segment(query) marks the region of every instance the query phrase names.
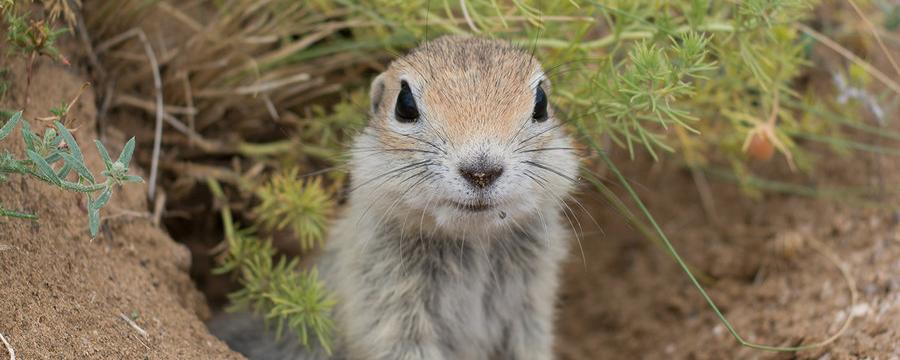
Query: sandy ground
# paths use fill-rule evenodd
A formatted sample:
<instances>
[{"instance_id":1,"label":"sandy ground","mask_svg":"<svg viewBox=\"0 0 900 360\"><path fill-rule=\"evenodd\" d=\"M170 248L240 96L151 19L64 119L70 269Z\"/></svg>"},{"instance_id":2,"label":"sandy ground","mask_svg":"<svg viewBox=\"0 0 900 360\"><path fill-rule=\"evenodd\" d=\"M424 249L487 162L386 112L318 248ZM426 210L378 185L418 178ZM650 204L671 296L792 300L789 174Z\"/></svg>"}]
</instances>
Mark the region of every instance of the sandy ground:
<instances>
[{"instance_id":1,"label":"sandy ground","mask_svg":"<svg viewBox=\"0 0 900 360\"><path fill-rule=\"evenodd\" d=\"M129 185L119 189L103 214L107 218L97 239L91 240L88 233L86 212L82 196L64 192L35 181L13 177L11 181L0 184L0 197L4 206L37 214L41 218L38 222L0 218L0 331L15 350L18 359L223 359L236 358L225 345L207 333L200 317L208 313L204 298L195 288L187 273L190 263L190 254L186 247L177 244L147 219L128 214L146 212L146 185ZM25 113L26 119L49 115L48 109L70 100L84 81L72 68L41 60L36 68L31 90L31 103ZM91 141L96 137L94 95L89 90L73 109L78 131L74 134L81 145L91 169L99 169L103 166ZM25 63L15 62L10 65L13 87L0 103L4 109L20 109L24 106ZM17 130L14 135L0 142L0 150L10 150L20 158L24 152L21 138ZM118 152L124 141L123 136L110 136L106 141L111 152ZM44 124L31 120L32 129L43 131ZM132 318L139 331L127 323L121 316ZM0 345L0 358L7 358L6 348Z\"/></svg>"},{"instance_id":2,"label":"sandy ground","mask_svg":"<svg viewBox=\"0 0 900 360\"><path fill-rule=\"evenodd\" d=\"M739 347L670 257L655 243L646 239L627 225L623 217L588 193L583 195L598 224L581 216L586 235L582 238L583 256L576 248L567 268L560 306L558 353L568 360L640 358L649 359L900 359L900 214L896 199L881 198L881 207L866 207L784 195L768 195L760 200L749 200L728 183L713 183L716 223L710 221L703 210L690 173L673 167L653 170L650 165L625 163L628 173L653 212L677 248L695 270L705 275L704 285L742 336L751 341L767 345L793 346L821 341L837 331L848 315L853 317L851 325L836 342L823 348L791 354L773 354ZM895 159L882 159L881 181L896 187L898 174ZM859 295L858 303L851 307L848 285L837 264L827 258L831 252L848 271ZM875 177L874 159L858 168L844 168L844 173Z\"/></svg>"}]
</instances>

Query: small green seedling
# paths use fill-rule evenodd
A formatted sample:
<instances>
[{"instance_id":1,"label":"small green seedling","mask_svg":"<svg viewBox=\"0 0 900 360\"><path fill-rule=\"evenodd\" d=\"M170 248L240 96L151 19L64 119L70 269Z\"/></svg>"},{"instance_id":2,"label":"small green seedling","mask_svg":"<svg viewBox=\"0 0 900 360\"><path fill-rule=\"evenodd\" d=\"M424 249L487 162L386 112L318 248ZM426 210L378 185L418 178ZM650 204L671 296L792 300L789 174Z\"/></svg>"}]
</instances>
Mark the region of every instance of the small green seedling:
<instances>
[{"instance_id":1,"label":"small green seedling","mask_svg":"<svg viewBox=\"0 0 900 360\"><path fill-rule=\"evenodd\" d=\"M11 50L16 52L34 57L41 55L66 63L67 61L60 53L56 47L56 40L62 35L68 32L66 28L54 29L44 20L28 20L27 16L23 15L17 15L12 11L8 11L4 17L8 25L7 40Z\"/></svg>"},{"instance_id":2,"label":"small green seedling","mask_svg":"<svg viewBox=\"0 0 900 360\"><path fill-rule=\"evenodd\" d=\"M86 165L82 151L70 131L60 121L54 121L54 127L48 127L41 136L32 131L27 121L22 121L22 111L13 114L0 130L0 141L9 136L21 120L21 132L26 148L26 159L17 159L12 153L6 152L0 153L0 182L8 180L9 175L16 174L34 178L64 190L86 194L90 235L95 238L99 230L100 218L99 212L108 202L115 188L125 183L144 181L141 177L127 174L135 145L135 139L131 138L125 145L117 160L113 161L102 143L95 141L96 146L104 162L105 168L101 173L106 179L99 183ZM28 219L37 219L36 215L4 209L0 205L0 216Z\"/></svg>"},{"instance_id":3,"label":"small green seedling","mask_svg":"<svg viewBox=\"0 0 900 360\"><path fill-rule=\"evenodd\" d=\"M5 3L0 3L0 13L6 22L6 42L10 53L15 53L27 56L25 93L26 97L26 106L30 101L30 89L35 63L38 57L45 56L55 61L59 61L69 66L69 60L59 52L56 43L60 36L68 32L65 28L58 29L52 28L46 19L36 20L31 20L27 13L23 14L17 13L15 3Z\"/></svg>"}]
</instances>

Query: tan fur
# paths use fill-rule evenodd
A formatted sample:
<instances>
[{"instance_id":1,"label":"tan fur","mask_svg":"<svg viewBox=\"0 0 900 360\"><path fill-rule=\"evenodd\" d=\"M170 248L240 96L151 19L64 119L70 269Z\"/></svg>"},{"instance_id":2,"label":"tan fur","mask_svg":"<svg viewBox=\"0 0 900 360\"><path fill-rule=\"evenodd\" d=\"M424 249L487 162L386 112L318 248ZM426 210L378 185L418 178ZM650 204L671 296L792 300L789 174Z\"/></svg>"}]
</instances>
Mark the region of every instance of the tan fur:
<instances>
[{"instance_id":1,"label":"tan fur","mask_svg":"<svg viewBox=\"0 0 900 360\"><path fill-rule=\"evenodd\" d=\"M354 141L350 163L352 184L347 206L331 231L325 254L319 262L320 275L336 297L337 358L357 360L549 359L553 357L553 318L559 267L568 250L568 223L561 219L561 209L577 177L578 162L570 139L550 108L547 120L533 120L538 83L549 96L549 85L538 62L527 52L501 41L459 37L446 37L428 42L397 60L372 82L372 117L368 127ZM326 357L320 350L297 353L297 346L278 346L263 342L255 346L251 339L256 333L231 329L226 333L253 359L316 359ZM408 82L420 115L415 121L399 122L394 113L402 81ZM464 173L470 166L503 169L487 186L479 185Z\"/></svg>"},{"instance_id":2,"label":"tan fur","mask_svg":"<svg viewBox=\"0 0 900 360\"><path fill-rule=\"evenodd\" d=\"M381 79L384 83L396 85L385 87L384 99L396 99L401 76L419 91L426 117L431 117L440 124L451 142L460 143L479 140L486 134L496 137L508 137L518 130L521 117L530 115L534 99L531 89L534 85L534 74L540 72L540 65L530 54L519 48L501 41L464 37L444 37L427 43L392 63ZM382 107L377 118L383 121L390 121L385 112L390 108ZM390 134L383 134L385 141L393 141ZM545 90L549 90L549 82L545 80ZM403 144L409 145L412 140L406 139ZM458 49L467 49L463 53Z\"/></svg>"}]
</instances>

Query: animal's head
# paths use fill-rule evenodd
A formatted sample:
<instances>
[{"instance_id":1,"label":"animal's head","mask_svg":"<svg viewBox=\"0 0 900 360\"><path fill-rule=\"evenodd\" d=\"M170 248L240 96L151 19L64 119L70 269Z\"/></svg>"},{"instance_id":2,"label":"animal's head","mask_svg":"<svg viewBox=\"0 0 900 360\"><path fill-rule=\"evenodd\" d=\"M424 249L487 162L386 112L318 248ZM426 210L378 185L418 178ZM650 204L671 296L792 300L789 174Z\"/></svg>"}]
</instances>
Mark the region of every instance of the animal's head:
<instances>
[{"instance_id":1,"label":"animal's head","mask_svg":"<svg viewBox=\"0 0 900 360\"><path fill-rule=\"evenodd\" d=\"M373 81L371 88L371 119L367 128L357 139L353 147L354 190L359 202L377 209L384 207L385 216L397 215L432 222L439 228L457 230L463 227L488 230L512 225L522 221L535 221L542 211L557 211L573 186L577 175L578 161L570 139L551 107L550 84L537 60L528 52L502 41L475 38L443 37L426 43L393 63Z\"/></svg>"}]
</instances>

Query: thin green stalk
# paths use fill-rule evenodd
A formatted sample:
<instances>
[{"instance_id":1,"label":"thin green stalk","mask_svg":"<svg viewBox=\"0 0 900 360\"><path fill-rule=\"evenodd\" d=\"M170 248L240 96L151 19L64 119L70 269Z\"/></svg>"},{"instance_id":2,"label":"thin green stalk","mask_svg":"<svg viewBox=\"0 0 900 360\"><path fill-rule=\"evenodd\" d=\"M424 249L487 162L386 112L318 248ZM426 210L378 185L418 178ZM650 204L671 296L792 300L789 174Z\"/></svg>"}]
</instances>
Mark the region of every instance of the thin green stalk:
<instances>
[{"instance_id":1,"label":"thin green stalk","mask_svg":"<svg viewBox=\"0 0 900 360\"><path fill-rule=\"evenodd\" d=\"M745 341L727 319L715 303L678 253L652 215L624 176L618 169L603 149L590 136L584 136L593 150L597 152L606 165L612 170L618 180L625 188L638 206L642 213L648 220L670 254L716 315L732 336L743 346L760 350L776 352L793 352L820 347L832 342L833 338L811 344L786 347L763 345ZM579 122L573 122L580 134L587 135L587 131Z\"/></svg>"},{"instance_id":2,"label":"thin green stalk","mask_svg":"<svg viewBox=\"0 0 900 360\"><path fill-rule=\"evenodd\" d=\"M0 206L0 217L7 217L32 220L37 220L39 217L33 214L23 213L11 210L5 209Z\"/></svg>"},{"instance_id":3,"label":"thin green stalk","mask_svg":"<svg viewBox=\"0 0 900 360\"><path fill-rule=\"evenodd\" d=\"M650 240L657 246L664 247L663 243L657 235L641 221L637 217L620 198L595 175L586 168L582 168L582 172L586 174L585 179L590 183L615 207L617 211L625 217L627 221L631 224L646 238ZM715 281L712 277L697 270L698 275L704 282L709 283Z\"/></svg>"},{"instance_id":4,"label":"thin green stalk","mask_svg":"<svg viewBox=\"0 0 900 360\"><path fill-rule=\"evenodd\" d=\"M580 49L593 49L604 48L615 44L619 44L621 40L634 40L649 39L657 35L657 32L646 30L648 31L627 31L620 33L610 34L596 40L574 43L570 40L548 39L536 39L536 45L543 47L561 49L575 48ZM718 23L711 23L699 27L695 29L688 26L681 26L672 33L677 34L685 34L692 31L711 32L734 32L734 28L730 24Z\"/></svg>"},{"instance_id":5,"label":"thin green stalk","mask_svg":"<svg viewBox=\"0 0 900 360\"><path fill-rule=\"evenodd\" d=\"M876 192L869 188L838 187L822 188L802 185L768 179L750 175L745 175L740 178L731 171L725 169L710 167L702 167L702 171L718 178L739 183L743 182L750 186L766 191L781 193L820 199L823 198L861 205L880 207L891 207L880 200L867 200L864 198L881 197Z\"/></svg>"}]
</instances>

